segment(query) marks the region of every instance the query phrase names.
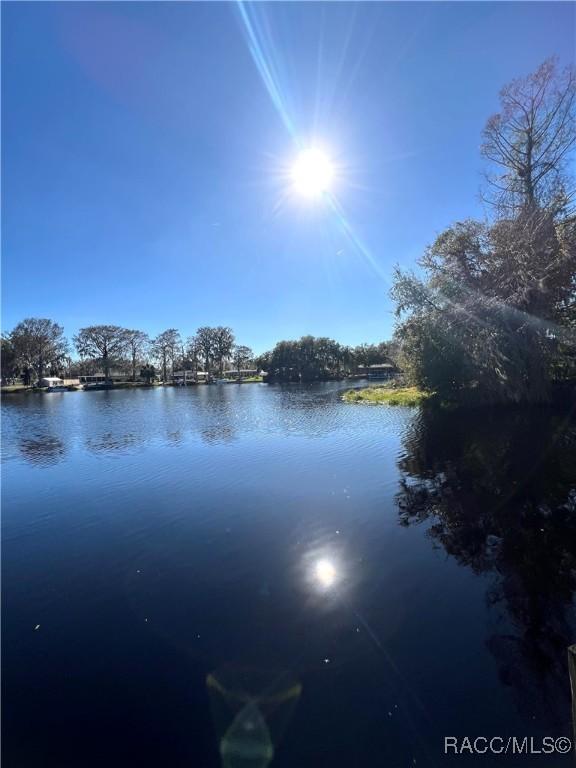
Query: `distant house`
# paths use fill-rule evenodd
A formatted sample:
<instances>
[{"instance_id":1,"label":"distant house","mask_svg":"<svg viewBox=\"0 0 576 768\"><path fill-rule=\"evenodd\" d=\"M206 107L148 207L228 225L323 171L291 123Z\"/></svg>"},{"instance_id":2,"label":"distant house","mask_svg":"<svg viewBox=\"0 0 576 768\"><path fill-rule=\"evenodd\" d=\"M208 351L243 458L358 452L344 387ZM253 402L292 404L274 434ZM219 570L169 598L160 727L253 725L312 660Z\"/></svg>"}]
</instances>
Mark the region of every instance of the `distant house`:
<instances>
[{"instance_id":1,"label":"distant house","mask_svg":"<svg viewBox=\"0 0 576 768\"><path fill-rule=\"evenodd\" d=\"M358 373L363 376L366 376L370 379L385 379L389 378L397 372L397 368L391 363L382 363L378 364L374 364L367 366L358 366Z\"/></svg>"},{"instance_id":2,"label":"distant house","mask_svg":"<svg viewBox=\"0 0 576 768\"><path fill-rule=\"evenodd\" d=\"M186 371L175 371L172 376L172 382L177 385L185 385L201 381L204 382L209 379L209 374L204 371L195 371L188 370Z\"/></svg>"},{"instance_id":3,"label":"distant house","mask_svg":"<svg viewBox=\"0 0 576 768\"><path fill-rule=\"evenodd\" d=\"M249 378L254 377L259 375L258 369L240 369L240 371L233 369L235 370L225 370L224 375L228 378L234 379L241 378Z\"/></svg>"},{"instance_id":4,"label":"distant house","mask_svg":"<svg viewBox=\"0 0 576 768\"><path fill-rule=\"evenodd\" d=\"M100 372L92 375L80 375L78 378L80 384L95 384L106 383L106 375ZM129 374L119 373L111 370L108 377L108 383L121 383L131 381L131 375Z\"/></svg>"},{"instance_id":5,"label":"distant house","mask_svg":"<svg viewBox=\"0 0 576 768\"><path fill-rule=\"evenodd\" d=\"M59 377L43 377L40 381L40 387L51 387L60 386L64 385L64 380Z\"/></svg>"}]
</instances>

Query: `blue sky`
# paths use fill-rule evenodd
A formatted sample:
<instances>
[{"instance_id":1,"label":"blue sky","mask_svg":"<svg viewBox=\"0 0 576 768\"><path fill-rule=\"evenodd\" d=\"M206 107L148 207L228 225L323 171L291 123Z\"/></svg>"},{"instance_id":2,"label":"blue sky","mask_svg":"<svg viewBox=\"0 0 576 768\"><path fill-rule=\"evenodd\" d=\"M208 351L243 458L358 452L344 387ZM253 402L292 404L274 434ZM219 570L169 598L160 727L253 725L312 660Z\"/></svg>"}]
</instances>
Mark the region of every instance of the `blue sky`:
<instances>
[{"instance_id":1,"label":"blue sky","mask_svg":"<svg viewBox=\"0 0 576 768\"><path fill-rule=\"evenodd\" d=\"M48 3L2 3L2 265L3 329L8 330L24 316L52 317L64 325L68 336L87 324L112 323L156 333L173 326L190 336L199 325L232 325L239 340L262 352L280 339L325 334L345 343L374 342L390 336L395 318L388 294L393 264L412 266L427 243L454 220L483 213L477 198L481 181L480 134L487 117L498 108L498 91L508 80L531 71L553 53L565 64L574 59L574 3L262 3L245 6L244 21L236 3ZM347 224L326 204L293 196L286 175L299 147L315 143L324 147L338 168L333 192Z\"/></svg>"}]
</instances>

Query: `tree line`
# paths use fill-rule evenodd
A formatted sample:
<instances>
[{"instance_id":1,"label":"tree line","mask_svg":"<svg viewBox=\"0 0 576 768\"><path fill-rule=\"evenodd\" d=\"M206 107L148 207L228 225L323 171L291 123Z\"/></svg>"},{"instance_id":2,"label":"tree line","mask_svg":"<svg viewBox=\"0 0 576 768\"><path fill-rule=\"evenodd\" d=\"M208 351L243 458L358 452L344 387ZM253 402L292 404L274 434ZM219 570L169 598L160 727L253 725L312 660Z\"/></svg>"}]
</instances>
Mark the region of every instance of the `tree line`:
<instances>
[{"instance_id":1,"label":"tree line","mask_svg":"<svg viewBox=\"0 0 576 768\"><path fill-rule=\"evenodd\" d=\"M274 349L259 356L256 360L258 366L268 372L268 381L311 381L345 377L358 372L359 367L385 363L393 363L396 351L396 344L384 341L377 344L364 344L353 347L340 344L332 339L324 337L305 336L298 340L278 342Z\"/></svg>"},{"instance_id":2,"label":"tree line","mask_svg":"<svg viewBox=\"0 0 576 768\"><path fill-rule=\"evenodd\" d=\"M395 336L404 373L421 389L435 392L448 399L486 403L550 401L557 382L576 382L576 219L574 205L574 179L569 162L576 142L576 77L573 67L561 71L555 60L547 60L530 76L513 81L500 92L501 110L486 122L481 152L488 164L483 195L487 210L485 219L458 221L443 232L423 255L419 263L426 277L396 269L392 295L396 302L398 321Z\"/></svg>"},{"instance_id":3,"label":"tree line","mask_svg":"<svg viewBox=\"0 0 576 768\"><path fill-rule=\"evenodd\" d=\"M223 374L226 364L239 372L253 365L254 355L249 347L237 343L232 329L227 327L202 327L191 337L184 340L177 329L169 328L153 338L141 330L129 329L114 325L94 325L83 328L72 338L72 346L65 337L63 327L53 320L42 318L26 318L15 326L13 330L2 337L2 379L22 378L25 384L37 383L44 377L49 375L74 377L102 372L108 381L113 370L130 375L133 381L142 378L150 381L159 375L164 382L169 381L176 369L190 371L194 374L203 369L209 376L215 373ZM70 353L74 349L79 357L73 361Z\"/></svg>"},{"instance_id":4,"label":"tree line","mask_svg":"<svg viewBox=\"0 0 576 768\"><path fill-rule=\"evenodd\" d=\"M266 371L272 380L311 381L345 376L357 372L359 366L367 366L392 360L394 346L390 341L353 347L342 345L332 339L307 336L297 341L281 341L270 351L256 357L250 347L237 343L230 327L200 327L193 336L183 339L178 329L170 328L152 338L145 332L113 325L95 325L82 328L72 339L72 345L65 337L63 327L53 320L42 318L27 318L17 324L13 330L2 337L2 380L22 379L26 385L36 383L46 376L74 377L102 373L108 381L113 371L129 375L132 381L143 379L149 382L159 376L163 382L170 381L175 371L190 371L193 378L199 371L222 376L227 369L237 372L251 368ZM79 357L72 360L71 353L74 349Z\"/></svg>"}]
</instances>

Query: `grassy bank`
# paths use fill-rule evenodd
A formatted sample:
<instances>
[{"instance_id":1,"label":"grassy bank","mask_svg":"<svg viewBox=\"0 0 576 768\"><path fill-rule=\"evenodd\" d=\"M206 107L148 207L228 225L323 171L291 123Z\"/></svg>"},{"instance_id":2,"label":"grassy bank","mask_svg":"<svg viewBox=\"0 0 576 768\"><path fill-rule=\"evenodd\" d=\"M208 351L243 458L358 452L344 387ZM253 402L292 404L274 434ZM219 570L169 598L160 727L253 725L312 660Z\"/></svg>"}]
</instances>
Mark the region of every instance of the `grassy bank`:
<instances>
[{"instance_id":1,"label":"grassy bank","mask_svg":"<svg viewBox=\"0 0 576 768\"><path fill-rule=\"evenodd\" d=\"M430 396L415 387L405 387L395 388L388 386L381 387L370 387L357 390L350 390L344 393L342 397L343 401L350 403L383 404L392 405L415 406Z\"/></svg>"}]
</instances>

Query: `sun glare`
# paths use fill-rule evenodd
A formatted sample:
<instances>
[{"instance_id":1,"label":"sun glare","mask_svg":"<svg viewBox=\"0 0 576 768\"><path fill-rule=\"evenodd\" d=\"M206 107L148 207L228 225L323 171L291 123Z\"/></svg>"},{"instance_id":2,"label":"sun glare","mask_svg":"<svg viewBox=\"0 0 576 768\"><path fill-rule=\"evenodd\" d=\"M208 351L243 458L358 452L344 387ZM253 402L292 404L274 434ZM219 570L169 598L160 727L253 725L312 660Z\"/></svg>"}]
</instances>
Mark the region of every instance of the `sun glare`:
<instances>
[{"instance_id":1,"label":"sun glare","mask_svg":"<svg viewBox=\"0 0 576 768\"><path fill-rule=\"evenodd\" d=\"M329 190L334 177L334 168L329 158L321 151L317 149L308 149L301 152L296 159L291 172L292 180L296 191L302 196L312 198L317 197Z\"/></svg>"},{"instance_id":2,"label":"sun glare","mask_svg":"<svg viewBox=\"0 0 576 768\"><path fill-rule=\"evenodd\" d=\"M329 560L322 559L316 563L315 572L316 578L323 587L331 587L336 578L336 570L333 564Z\"/></svg>"}]
</instances>

